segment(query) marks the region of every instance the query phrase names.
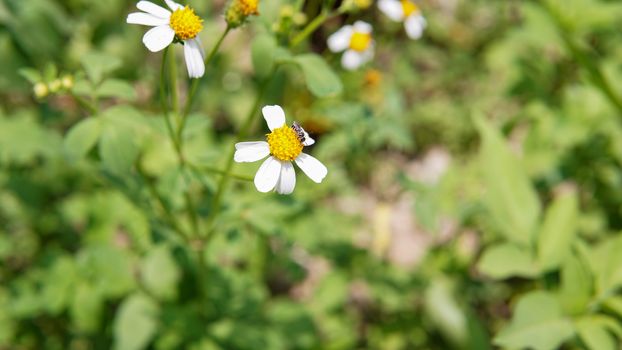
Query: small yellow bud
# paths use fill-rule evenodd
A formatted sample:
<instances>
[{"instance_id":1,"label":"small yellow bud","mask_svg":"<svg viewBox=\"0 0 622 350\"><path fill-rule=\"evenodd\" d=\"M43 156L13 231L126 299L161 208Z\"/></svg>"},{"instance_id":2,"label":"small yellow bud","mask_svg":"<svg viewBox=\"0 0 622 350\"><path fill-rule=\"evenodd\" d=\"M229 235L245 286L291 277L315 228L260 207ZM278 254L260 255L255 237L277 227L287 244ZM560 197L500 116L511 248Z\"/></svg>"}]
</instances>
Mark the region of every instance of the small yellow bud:
<instances>
[{"instance_id":1,"label":"small yellow bud","mask_svg":"<svg viewBox=\"0 0 622 350\"><path fill-rule=\"evenodd\" d=\"M302 13L303 12L299 12L294 15L293 20L294 24L298 25L296 26L301 26L307 23L307 18L306 14Z\"/></svg>"},{"instance_id":2,"label":"small yellow bud","mask_svg":"<svg viewBox=\"0 0 622 350\"><path fill-rule=\"evenodd\" d=\"M225 12L225 19L230 28L236 28L244 24L248 17L252 15L259 15L258 6L259 0L232 0L229 5Z\"/></svg>"},{"instance_id":3,"label":"small yellow bud","mask_svg":"<svg viewBox=\"0 0 622 350\"><path fill-rule=\"evenodd\" d=\"M295 11L293 6L289 5L285 5L281 7L280 12L280 17L284 18L288 18L293 16Z\"/></svg>"},{"instance_id":4,"label":"small yellow bud","mask_svg":"<svg viewBox=\"0 0 622 350\"><path fill-rule=\"evenodd\" d=\"M34 93L36 97L40 99L45 97L49 94L49 90L47 85L43 83L38 83L34 85L33 90Z\"/></svg>"},{"instance_id":5,"label":"small yellow bud","mask_svg":"<svg viewBox=\"0 0 622 350\"><path fill-rule=\"evenodd\" d=\"M365 9L369 8L372 4L372 0L354 0L355 5L360 9Z\"/></svg>"},{"instance_id":6,"label":"small yellow bud","mask_svg":"<svg viewBox=\"0 0 622 350\"><path fill-rule=\"evenodd\" d=\"M73 77L69 75L68 75L62 78L62 84L63 88L67 90L71 90L73 88L74 82Z\"/></svg>"}]
</instances>

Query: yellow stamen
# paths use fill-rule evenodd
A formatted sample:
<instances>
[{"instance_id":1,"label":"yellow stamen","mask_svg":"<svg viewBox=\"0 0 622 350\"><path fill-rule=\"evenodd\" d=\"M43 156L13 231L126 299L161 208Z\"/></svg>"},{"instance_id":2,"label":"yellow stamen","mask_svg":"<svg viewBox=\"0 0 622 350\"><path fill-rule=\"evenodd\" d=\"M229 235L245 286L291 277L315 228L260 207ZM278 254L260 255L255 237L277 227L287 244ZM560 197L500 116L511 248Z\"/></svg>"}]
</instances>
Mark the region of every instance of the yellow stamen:
<instances>
[{"instance_id":1,"label":"yellow stamen","mask_svg":"<svg viewBox=\"0 0 622 350\"><path fill-rule=\"evenodd\" d=\"M172 14L170 18L170 24L171 28L175 31L176 36L181 40L186 40L195 38L198 34L203 28L203 20L194 13L194 10L186 6L185 8L176 10Z\"/></svg>"},{"instance_id":2,"label":"yellow stamen","mask_svg":"<svg viewBox=\"0 0 622 350\"><path fill-rule=\"evenodd\" d=\"M240 11L246 16L254 15L258 15L259 14L258 9L258 4L259 0L239 0Z\"/></svg>"},{"instance_id":3,"label":"yellow stamen","mask_svg":"<svg viewBox=\"0 0 622 350\"><path fill-rule=\"evenodd\" d=\"M282 161L290 161L295 160L302 151L303 145L298 138L294 130L286 125L282 126L282 127L275 129L269 134L267 134L267 141L269 145L270 152L273 156Z\"/></svg>"},{"instance_id":4,"label":"yellow stamen","mask_svg":"<svg viewBox=\"0 0 622 350\"><path fill-rule=\"evenodd\" d=\"M369 46L371 43L372 39L371 34L367 33L364 33L356 32L352 34L350 41L350 45L349 45L351 49L356 51L361 52L365 51Z\"/></svg>"},{"instance_id":5,"label":"yellow stamen","mask_svg":"<svg viewBox=\"0 0 622 350\"><path fill-rule=\"evenodd\" d=\"M417 5L411 1L409 0L401 0L402 8L403 6L404 17L408 17L412 14L419 11L419 9Z\"/></svg>"}]
</instances>

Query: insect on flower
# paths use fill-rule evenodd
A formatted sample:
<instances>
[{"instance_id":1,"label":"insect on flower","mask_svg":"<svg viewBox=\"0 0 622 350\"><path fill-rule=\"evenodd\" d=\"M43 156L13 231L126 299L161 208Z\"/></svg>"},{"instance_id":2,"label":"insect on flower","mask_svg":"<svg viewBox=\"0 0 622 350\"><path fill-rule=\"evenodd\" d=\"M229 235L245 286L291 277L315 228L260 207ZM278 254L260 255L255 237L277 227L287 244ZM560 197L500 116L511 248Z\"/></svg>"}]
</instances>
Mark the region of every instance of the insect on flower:
<instances>
[{"instance_id":1,"label":"insect on flower","mask_svg":"<svg viewBox=\"0 0 622 350\"><path fill-rule=\"evenodd\" d=\"M240 142L235 145L236 151L233 158L237 162L254 162L268 157L259 168L254 179L254 184L259 192L268 192L274 189L279 194L289 194L293 192L296 182L296 178L292 161L296 163L311 180L320 184L328 172L327 168L318 160L302 151L304 147L316 143L298 123L294 122L291 127L286 125L285 113L279 105L263 107L262 113L272 133L266 135L267 141L247 142Z\"/></svg>"},{"instance_id":2,"label":"insect on flower","mask_svg":"<svg viewBox=\"0 0 622 350\"><path fill-rule=\"evenodd\" d=\"M411 39L420 39L427 24L427 23L418 6L412 0L380 0L378 3L378 8L393 21L404 22L404 26L407 34Z\"/></svg>"},{"instance_id":3,"label":"insect on flower","mask_svg":"<svg viewBox=\"0 0 622 350\"><path fill-rule=\"evenodd\" d=\"M195 11L187 6L183 6L171 0L164 0L171 11L147 1L139 1L136 6L140 10L145 12L138 12L129 14L127 18L127 23L154 27L143 36L143 42L148 49L153 52L158 52L175 42L180 42L184 47L184 53L188 74L190 78L199 78L203 76L205 72L204 57L204 52L200 42L197 37L203 28L203 20L193 12Z\"/></svg>"},{"instance_id":4,"label":"insect on flower","mask_svg":"<svg viewBox=\"0 0 622 350\"><path fill-rule=\"evenodd\" d=\"M373 58L374 52L374 42L372 36L372 26L368 23L362 21L358 21L351 25L346 25L330 36L327 42L329 49L333 52L340 52L345 51L342 57L341 62L343 67L348 70L352 70L356 69Z\"/></svg>"}]
</instances>

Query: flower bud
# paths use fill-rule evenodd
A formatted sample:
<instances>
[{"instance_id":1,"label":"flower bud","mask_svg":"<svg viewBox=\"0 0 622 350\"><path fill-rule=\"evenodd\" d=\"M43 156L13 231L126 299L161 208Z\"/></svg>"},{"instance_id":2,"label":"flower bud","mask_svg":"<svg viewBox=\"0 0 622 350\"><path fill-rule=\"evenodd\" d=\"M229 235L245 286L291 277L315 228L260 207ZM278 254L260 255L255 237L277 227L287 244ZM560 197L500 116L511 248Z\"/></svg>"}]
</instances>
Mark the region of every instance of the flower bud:
<instances>
[{"instance_id":1,"label":"flower bud","mask_svg":"<svg viewBox=\"0 0 622 350\"><path fill-rule=\"evenodd\" d=\"M230 28L236 28L240 26L245 23L248 17L252 15L258 15L258 4L259 0L232 0L229 5L225 12L225 19Z\"/></svg>"},{"instance_id":2,"label":"flower bud","mask_svg":"<svg viewBox=\"0 0 622 350\"><path fill-rule=\"evenodd\" d=\"M58 79L54 79L49 85L49 89L51 93L55 93L59 91L60 90L62 86L62 82Z\"/></svg>"},{"instance_id":3,"label":"flower bud","mask_svg":"<svg viewBox=\"0 0 622 350\"><path fill-rule=\"evenodd\" d=\"M68 75L62 78L62 87L67 90L71 90L72 89L74 85L74 81L72 76Z\"/></svg>"},{"instance_id":4,"label":"flower bud","mask_svg":"<svg viewBox=\"0 0 622 350\"><path fill-rule=\"evenodd\" d=\"M49 90L46 84L40 82L40 83L35 84L33 88L33 91L36 97L40 99L45 97L49 94Z\"/></svg>"}]
</instances>

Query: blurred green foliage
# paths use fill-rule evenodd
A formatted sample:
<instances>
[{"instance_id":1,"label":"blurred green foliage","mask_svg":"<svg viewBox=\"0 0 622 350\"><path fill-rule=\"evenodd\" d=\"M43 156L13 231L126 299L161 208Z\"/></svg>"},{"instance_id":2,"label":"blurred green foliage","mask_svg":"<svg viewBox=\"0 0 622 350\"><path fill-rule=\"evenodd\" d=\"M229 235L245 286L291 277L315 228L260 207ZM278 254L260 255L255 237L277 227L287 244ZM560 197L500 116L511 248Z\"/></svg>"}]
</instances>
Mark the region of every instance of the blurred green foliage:
<instances>
[{"instance_id":1,"label":"blurred green foliage","mask_svg":"<svg viewBox=\"0 0 622 350\"><path fill-rule=\"evenodd\" d=\"M483 0L420 1L429 25L421 41L409 41L399 23L390 22L375 7L330 18L303 44L290 48L287 42L332 1L261 1L260 16L228 36L202 81L196 102L183 130L184 157L193 166L180 167L158 101L161 54L151 54L141 45L142 28L124 23L135 4L129 0L0 0L0 223L0 349L495 349L618 349L622 341L622 27L622 2L610 0L487 1ZM259 94L261 104L283 104L290 122L297 119L318 141L311 152L329 166L329 177L319 186L301 176L293 196L256 193L250 181L258 164L236 165L232 188L224 194L219 215L212 205L234 137L250 109L256 116L248 131L258 138L266 132L253 102ZM374 24L375 60L360 71L344 72L325 46L326 36L359 18ZM223 30L223 1L190 3L205 18L204 45L210 48ZM199 230L209 230L209 242L187 234L198 221ZM186 208L189 199L195 206L190 216ZM186 96L185 78L180 91Z\"/></svg>"}]
</instances>

